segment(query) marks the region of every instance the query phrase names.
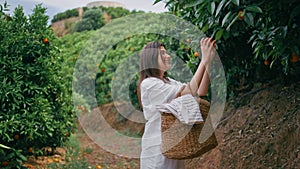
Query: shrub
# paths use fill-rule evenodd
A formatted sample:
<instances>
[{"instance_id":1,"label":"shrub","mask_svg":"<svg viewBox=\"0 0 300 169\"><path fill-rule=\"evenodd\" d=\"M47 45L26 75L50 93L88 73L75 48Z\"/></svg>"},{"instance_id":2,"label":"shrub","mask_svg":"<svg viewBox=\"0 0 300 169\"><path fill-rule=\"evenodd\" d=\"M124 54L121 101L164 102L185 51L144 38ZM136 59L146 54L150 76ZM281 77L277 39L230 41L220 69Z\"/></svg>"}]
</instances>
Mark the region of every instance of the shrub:
<instances>
[{"instance_id":1,"label":"shrub","mask_svg":"<svg viewBox=\"0 0 300 169\"><path fill-rule=\"evenodd\" d=\"M59 55L59 51L54 43L55 37L53 32L47 25L48 18L45 14L46 9L38 5L33 9L33 14L27 17L24 15L23 10L20 6L16 8L13 15L10 20L3 17L3 13L0 14L0 31L2 32L0 36L0 68L1 66L0 77L1 81L0 86L0 101L1 105L0 112L0 142L18 152L24 154L35 154L41 152L41 148L46 147L55 147L59 146L66 141L67 137L72 130L74 122L74 113L71 106L71 100L70 93L66 87L66 81L64 78L62 69L63 61ZM7 155L12 153L11 149L6 149L0 152L0 161L9 161L13 160L13 156Z\"/></svg>"},{"instance_id":2,"label":"shrub","mask_svg":"<svg viewBox=\"0 0 300 169\"><path fill-rule=\"evenodd\" d=\"M101 28L103 25L104 27L105 21L103 15L102 10L98 9L91 9L83 13L82 20L77 22L74 26L72 32L81 32L87 30L95 30Z\"/></svg>"}]
</instances>

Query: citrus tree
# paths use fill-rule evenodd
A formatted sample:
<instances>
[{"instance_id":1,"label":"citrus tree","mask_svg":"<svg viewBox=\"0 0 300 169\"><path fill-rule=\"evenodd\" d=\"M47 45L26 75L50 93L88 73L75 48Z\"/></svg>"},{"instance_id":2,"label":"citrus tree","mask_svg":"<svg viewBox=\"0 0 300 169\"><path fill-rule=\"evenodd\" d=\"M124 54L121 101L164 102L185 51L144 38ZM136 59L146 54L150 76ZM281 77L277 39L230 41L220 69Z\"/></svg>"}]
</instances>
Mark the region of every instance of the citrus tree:
<instances>
[{"instance_id":1,"label":"citrus tree","mask_svg":"<svg viewBox=\"0 0 300 169\"><path fill-rule=\"evenodd\" d=\"M294 78L299 79L299 49L300 43L299 38L300 26L299 28L300 18L299 12L300 6L297 0L280 0L275 3L271 0L265 0L261 1L253 0L194 0L183 1L179 0L157 0L153 3L164 1L169 9L171 13L193 23L207 35L212 37L217 41L218 51L227 73L228 85L232 90L240 85L243 86L250 84L254 81L264 81L272 79L277 76Z\"/></svg>"},{"instance_id":2,"label":"citrus tree","mask_svg":"<svg viewBox=\"0 0 300 169\"><path fill-rule=\"evenodd\" d=\"M64 63L63 58L59 57L59 50L54 42L56 38L52 30L47 26L48 18L45 14L46 9L37 4L31 16L25 16L22 7L17 7L12 16L0 12L0 29L1 33L0 38L0 65L1 69L0 74L0 97L1 106L0 111L0 141L4 146L0 146L0 161L5 163L8 168L20 165L21 161L25 159L23 155L33 154L37 155L42 153L42 148L46 147L50 147L54 148L61 145L68 137L74 125L75 116L71 106L71 98L70 93L67 88L62 68ZM16 157L22 157L21 159Z\"/></svg>"}]
</instances>

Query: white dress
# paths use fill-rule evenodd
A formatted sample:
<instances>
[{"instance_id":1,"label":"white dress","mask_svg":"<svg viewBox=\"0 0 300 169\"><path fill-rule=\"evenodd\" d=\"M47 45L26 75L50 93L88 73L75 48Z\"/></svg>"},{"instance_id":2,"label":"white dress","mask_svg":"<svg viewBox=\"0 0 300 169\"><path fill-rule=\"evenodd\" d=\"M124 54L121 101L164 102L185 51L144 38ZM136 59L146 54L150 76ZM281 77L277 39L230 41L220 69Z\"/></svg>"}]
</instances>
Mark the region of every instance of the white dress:
<instances>
[{"instance_id":1,"label":"white dress","mask_svg":"<svg viewBox=\"0 0 300 169\"><path fill-rule=\"evenodd\" d=\"M162 155L160 148L161 144L161 115L159 111L155 106L170 102L185 84L172 79L166 83L161 80L157 78L152 77L146 79L142 81L141 86L141 98L143 109L144 116L147 121L145 125L144 133L142 139L142 149L140 161L140 169L184 169L184 160L177 160L169 159Z\"/></svg>"}]
</instances>

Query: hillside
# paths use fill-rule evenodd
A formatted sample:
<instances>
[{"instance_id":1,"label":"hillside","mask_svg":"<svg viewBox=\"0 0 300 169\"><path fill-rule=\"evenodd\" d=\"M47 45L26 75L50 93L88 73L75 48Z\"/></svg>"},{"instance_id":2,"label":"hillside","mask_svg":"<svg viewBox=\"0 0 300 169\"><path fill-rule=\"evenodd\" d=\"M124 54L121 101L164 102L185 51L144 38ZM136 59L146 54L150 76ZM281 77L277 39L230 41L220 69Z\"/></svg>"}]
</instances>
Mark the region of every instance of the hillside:
<instances>
[{"instance_id":1,"label":"hillside","mask_svg":"<svg viewBox=\"0 0 300 169\"><path fill-rule=\"evenodd\" d=\"M51 28L53 29L56 36L61 37L71 32L71 29L75 22L80 20L82 18L80 17L72 17L70 18L65 19L58 21L57 21L51 24Z\"/></svg>"}]
</instances>

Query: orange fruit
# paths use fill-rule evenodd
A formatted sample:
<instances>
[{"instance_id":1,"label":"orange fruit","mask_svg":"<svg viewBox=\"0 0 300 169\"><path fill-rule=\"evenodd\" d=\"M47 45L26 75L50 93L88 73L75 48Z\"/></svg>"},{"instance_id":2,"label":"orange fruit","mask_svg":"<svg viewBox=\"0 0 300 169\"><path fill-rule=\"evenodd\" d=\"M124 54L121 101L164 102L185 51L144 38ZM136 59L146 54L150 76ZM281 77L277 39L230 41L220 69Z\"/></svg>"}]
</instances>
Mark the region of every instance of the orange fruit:
<instances>
[{"instance_id":1,"label":"orange fruit","mask_svg":"<svg viewBox=\"0 0 300 169\"><path fill-rule=\"evenodd\" d=\"M14 137L15 140L19 140L19 136L20 138L19 134L15 134Z\"/></svg>"},{"instance_id":2,"label":"orange fruit","mask_svg":"<svg viewBox=\"0 0 300 169\"><path fill-rule=\"evenodd\" d=\"M53 162L50 158L49 159L48 157L47 162L49 164Z\"/></svg>"},{"instance_id":3,"label":"orange fruit","mask_svg":"<svg viewBox=\"0 0 300 169\"><path fill-rule=\"evenodd\" d=\"M265 60L264 63L264 65L268 66L269 64L270 66L270 62L267 60Z\"/></svg>"},{"instance_id":4,"label":"orange fruit","mask_svg":"<svg viewBox=\"0 0 300 169\"><path fill-rule=\"evenodd\" d=\"M104 73L105 72L105 68L103 67L99 68L102 70L100 71Z\"/></svg>"},{"instance_id":5,"label":"orange fruit","mask_svg":"<svg viewBox=\"0 0 300 169\"><path fill-rule=\"evenodd\" d=\"M195 52L194 55L194 57L199 57L199 53L197 52Z\"/></svg>"},{"instance_id":6,"label":"orange fruit","mask_svg":"<svg viewBox=\"0 0 300 169\"><path fill-rule=\"evenodd\" d=\"M130 47L130 51L134 51L134 48L132 47Z\"/></svg>"},{"instance_id":7,"label":"orange fruit","mask_svg":"<svg viewBox=\"0 0 300 169\"><path fill-rule=\"evenodd\" d=\"M28 152L32 153L33 152L33 148L31 147L29 147L28 150Z\"/></svg>"},{"instance_id":8,"label":"orange fruit","mask_svg":"<svg viewBox=\"0 0 300 169\"><path fill-rule=\"evenodd\" d=\"M44 38L43 41L44 45L45 44L49 43L49 39L48 38Z\"/></svg>"},{"instance_id":9,"label":"orange fruit","mask_svg":"<svg viewBox=\"0 0 300 169\"><path fill-rule=\"evenodd\" d=\"M29 164L28 163L27 168L32 169L34 168L33 165Z\"/></svg>"},{"instance_id":10,"label":"orange fruit","mask_svg":"<svg viewBox=\"0 0 300 169\"><path fill-rule=\"evenodd\" d=\"M9 164L9 162L7 161L3 161L1 165L4 166L8 166Z\"/></svg>"},{"instance_id":11,"label":"orange fruit","mask_svg":"<svg viewBox=\"0 0 300 169\"><path fill-rule=\"evenodd\" d=\"M298 56L294 53L292 53L292 58L291 62L295 63L299 61L299 56Z\"/></svg>"},{"instance_id":12,"label":"orange fruit","mask_svg":"<svg viewBox=\"0 0 300 169\"><path fill-rule=\"evenodd\" d=\"M238 13L238 17L240 20L244 20L244 18L243 11L241 9Z\"/></svg>"},{"instance_id":13,"label":"orange fruit","mask_svg":"<svg viewBox=\"0 0 300 169\"><path fill-rule=\"evenodd\" d=\"M59 162L59 161L58 157L54 157L53 160L55 162Z\"/></svg>"}]
</instances>

